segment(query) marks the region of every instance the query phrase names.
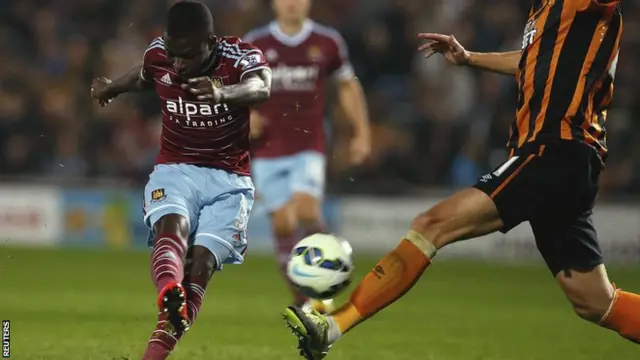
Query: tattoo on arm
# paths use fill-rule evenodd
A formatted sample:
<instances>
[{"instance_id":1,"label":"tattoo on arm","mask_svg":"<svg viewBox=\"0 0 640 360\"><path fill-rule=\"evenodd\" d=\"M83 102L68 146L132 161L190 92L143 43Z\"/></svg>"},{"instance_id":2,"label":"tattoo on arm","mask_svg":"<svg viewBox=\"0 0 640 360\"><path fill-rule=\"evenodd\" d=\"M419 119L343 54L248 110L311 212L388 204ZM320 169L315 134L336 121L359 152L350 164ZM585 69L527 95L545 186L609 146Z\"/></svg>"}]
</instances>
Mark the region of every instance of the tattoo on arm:
<instances>
[{"instance_id":1,"label":"tattoo on arm","mask_svg":"<svg viewBox=\"0 0 640 360\"><path fill-rule=\"evenodd\" d=\"M237 84L225 86L219 89L221 96L221 102L231 103L241 105L253 105L268 100L270 96L271 84L271 71L268 69L259 69L245 75L241 82Z\"/></svg>"}]
</instances>

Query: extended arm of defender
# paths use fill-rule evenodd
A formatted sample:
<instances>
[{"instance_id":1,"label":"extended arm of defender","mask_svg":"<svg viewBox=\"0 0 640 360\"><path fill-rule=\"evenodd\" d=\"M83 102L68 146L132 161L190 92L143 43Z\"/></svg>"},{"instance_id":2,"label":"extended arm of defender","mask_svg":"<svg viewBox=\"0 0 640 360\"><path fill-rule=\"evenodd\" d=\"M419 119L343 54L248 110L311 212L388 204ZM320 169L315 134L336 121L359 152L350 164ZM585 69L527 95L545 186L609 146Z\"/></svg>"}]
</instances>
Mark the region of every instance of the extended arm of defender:
<instances>
[{"instance_id":1,"label":"extended arm of defender","mask_svg":"<svg viewBox=\"0 0 640 360\"><path fill-rule=\"evenodd\" d=\"M369 139L370 133L367 107L363 90L361 85L358 79L354 77L348 80L341 81L339 84L338 94L340 103L353 127L354 133L354 137L358 137L363 136Z\"/></svg>"},{"instance_id":2,"label":"extended arm of defender","mask_svg":"<svg viewBox=\"0 0 640 360\"><path fill-rule=\"evenodd\" d=\"M521 51L511 51L513 52L493 53L485 53L469 52L469 56L467 60L467 65L473 67L488 71L502 74L515 76L517 71L521 56Z\"/></svg>"},{"instance_id":3,"label":"extended arm of defender","mask_svg":"<svg viewBox=\"0 0 640 360\"><path fill-rule=\"evenodd\" d=\"M246 105L248 106L263 102L270 98L270 94L272 78L271 70L265 68L259 69L246 74L240 83L232 85L224 86L218 89L220 96L220 102L223 102L231 104Z\"/></svg>"},{"instance_id":4,"label":"extended arm of defender","mask_svg":"<svg viewBox=\"0 0 640 360\"><path fill-rule=\"evenodd\" d=\"M121 77L109 84L109 86L107 90L110 98L113 98L121 94L129 92L138 92L148 90L152 88L153 83L145 80L141 77L141 72L142 66L137 66L131 70Z\"/></svg>"}]
</instances>

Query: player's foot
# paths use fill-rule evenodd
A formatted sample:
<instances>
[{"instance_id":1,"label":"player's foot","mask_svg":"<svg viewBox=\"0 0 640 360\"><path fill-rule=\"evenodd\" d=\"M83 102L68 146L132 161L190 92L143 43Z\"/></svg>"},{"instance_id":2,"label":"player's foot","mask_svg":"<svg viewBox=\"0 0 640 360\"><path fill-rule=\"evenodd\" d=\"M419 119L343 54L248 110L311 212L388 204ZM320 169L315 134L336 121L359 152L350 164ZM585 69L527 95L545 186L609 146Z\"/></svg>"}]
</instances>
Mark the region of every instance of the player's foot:
<instances>
[{"instance_id":1,"label":"player's foot","mask_svg":"<svg viewBox=\"0 0 640 360\"><path fill-rule=\"evenodd\" d=\"M331 346L328 340L328 331L329 325L325 316L314 310L307 312L298 307L291 306L284 310L283 316L289 328L298 339L298 347L301 356L308 360L319 360L324 358L327 354Z\"/></svg>"},{"instance_id":2,"label":"player's foot","mask_svg":"<svg viewBox=\"0 0 640 360\"><path fill-rule=\"evenodd\" d=\"M186 292L183 286L177 282L173 282L166 285L159 294L158 301L158 307L161 313L166 314L168 322L166 330L174 335L182 334L188 330L190 326L188 318Z\"/></svg>"},{"instance_id":3,"label":"player's foot","mask_svg":"<svg viewBox=\"0 0 640 360\"><path fill-rule=\"evenodd\" d=\"M310 312L311 310L315 310L321 314L325 315L329 314L335 310L335 307L332 299L322 300L310 299L301 307L304 312Z\"/></svg>"}]
</instances>

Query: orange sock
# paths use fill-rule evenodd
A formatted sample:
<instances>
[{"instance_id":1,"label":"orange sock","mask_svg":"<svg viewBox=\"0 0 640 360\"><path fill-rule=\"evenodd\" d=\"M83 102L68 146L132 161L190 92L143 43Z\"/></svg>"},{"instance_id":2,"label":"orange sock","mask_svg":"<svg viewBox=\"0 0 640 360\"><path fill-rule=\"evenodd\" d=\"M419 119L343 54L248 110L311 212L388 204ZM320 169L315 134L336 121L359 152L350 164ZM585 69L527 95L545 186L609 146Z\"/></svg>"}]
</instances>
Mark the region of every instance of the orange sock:
<instances>
[{"instance_id":1,"label":"orange sock","mask_svg":"<svg viewBox=\"0 0 640 360\"><path fill-rule=\"evenodd\" d=\"M640 344L640 295L623 291L617 289L614 296L614 299L608 313L605 316L601 322L602 326L617 332L621 336L633 342Z\"/></svg>"},{"instance_id":2,"label":"orange sock","mask_svg":"<svg viewBox=\"0 0 640 360\"><path fill-rule=\"evenodd\" d=\"M374 269L365 277L352 294L349 301L331 315L341 333L344 333L382 309L394 302L405 294L417 281L430 263L429 257L411 241L404 238L397 248L383 257Z\"/></svg>"}]
</instances>

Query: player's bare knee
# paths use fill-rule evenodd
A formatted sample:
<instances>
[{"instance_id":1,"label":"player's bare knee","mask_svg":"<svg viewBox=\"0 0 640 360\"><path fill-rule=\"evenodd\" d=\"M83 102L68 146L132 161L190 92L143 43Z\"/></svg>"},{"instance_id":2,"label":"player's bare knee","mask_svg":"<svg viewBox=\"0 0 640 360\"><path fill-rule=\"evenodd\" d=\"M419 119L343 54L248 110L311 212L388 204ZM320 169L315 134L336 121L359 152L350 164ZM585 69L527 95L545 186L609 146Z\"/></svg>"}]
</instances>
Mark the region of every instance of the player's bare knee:
<instances>
[{"instance_id":1,"label":"player's bare knee","mask_svg":"<svg viewBox=\"0 0 640 360\"><path fill-rule=\"evenodd\" d=\"M211 251L205 247L196 245L189 249L188 263L186 267L187 269L185 277L194 277L206 279L210 279L218 266L215 257Z\"/></svg>"},{"instance_id":2,"label":"player's bare knee","mask_svg":"<svg viewBox=\"0 0 640 360\"><path fill-rule=\"evenodd\" d=\"M287 205L275 211L271 214L273 227L273 230L276 236L289 236L295 233L298 227L298 223L296 215L294 209L291 205Z\"/></svg>"},{"instance_id":3,"label":"player's bare knee","mask_svg":"<svg viewBox=\"0 0 640 360\"><path fill-rule=\"evenodd\" d=\"M579 272L570 270L566 270L557 275L557 279L563 291L570 302L575 312L579 317L588 321L597 323L602 319L609 309L614 297L614 288L609 284L608 279L602 279L597 275L591 276L586 272Z\"/></svg>"},{"instance_id":4,"label":"player's bare knee","mask_svg":"<svg viewBox=\"0 0 640 360\"><path fill-rule=\"evenodd\" d=\"M189 228L189 223L188 219L181 215L175 214L169 214L162 217L156 222L154 226L154 230L156 234L175 234L182 238L186 242L189 236L190 229Z\"/></svg>"},{"instance_id":5,"label":"player's bare knee","mask_svg":"<svg viewBox=\"0 0 640 360\"><path fill-rule=\"evenodd\" d=\"M421 235L422 238L432 244L437 249L444 247L450 241L442 230L444 224L446 220L435 211L429 210L415 217L412 222L411 229Z\"/></svg>"},{"instance_id":6,"label":"player's bare knee","mask_svg":"<svg viewBox=\"0 0 640 360\"><path fill-rule=\"evenodd\" d=\"M321 208L321 204L319 200L311 195L302 193L296 193L293 197L293 205L294 205L298 221L303 224L316 224L320 223L322 219Z\"/></svg>"}]
</instances>

